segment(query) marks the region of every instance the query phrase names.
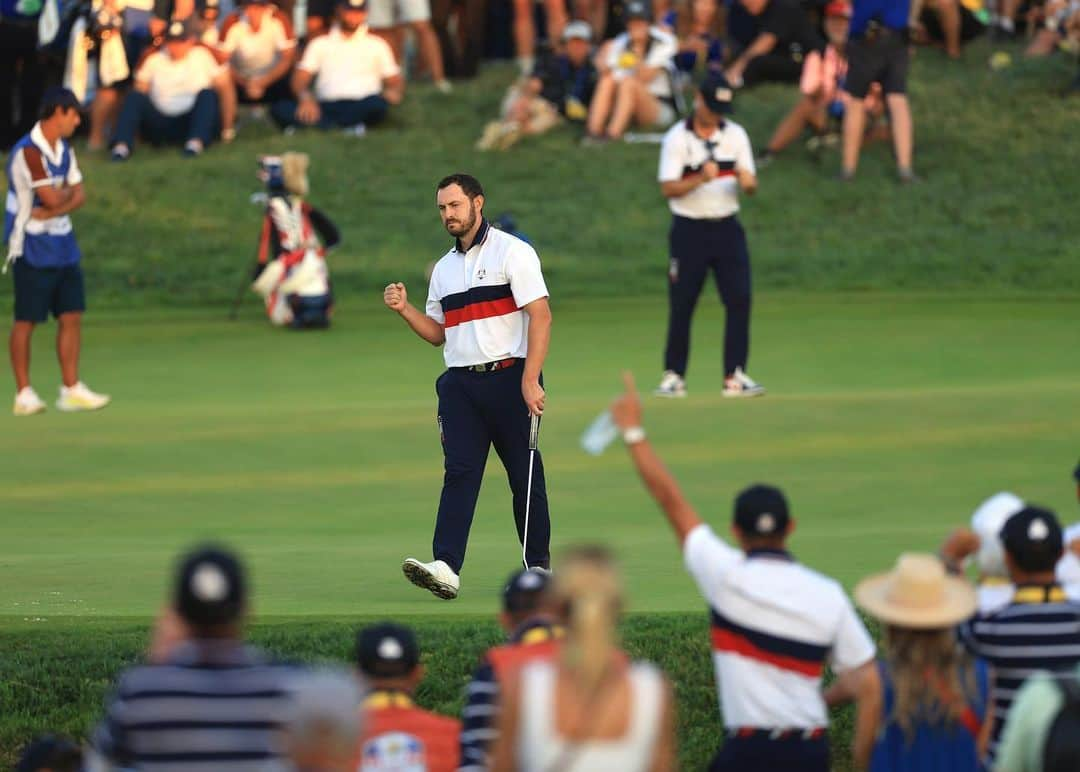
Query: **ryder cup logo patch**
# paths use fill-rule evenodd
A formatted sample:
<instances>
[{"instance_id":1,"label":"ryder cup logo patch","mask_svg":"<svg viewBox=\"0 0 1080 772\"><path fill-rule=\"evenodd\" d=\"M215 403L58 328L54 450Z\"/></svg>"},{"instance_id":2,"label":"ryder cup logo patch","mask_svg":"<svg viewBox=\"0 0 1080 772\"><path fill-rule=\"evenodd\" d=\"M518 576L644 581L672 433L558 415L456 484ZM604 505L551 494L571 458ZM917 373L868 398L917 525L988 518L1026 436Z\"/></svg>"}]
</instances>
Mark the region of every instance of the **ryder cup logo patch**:
<instances>
[{"instance_id":1,"label":"ryder cup logo patch","mask_svg":"<svg viewBox=\"0 0 1080 772\"><path fill-rule=\"evenodd\" d=\"M720 102L730 102L733 98L733 92L730 88L720 87L714 91L714 98Z\"/></svg>"},{"instance_id":2,"label":"ryder cup logo patch","mask_svg":"<svg viewBox=\"0 0 1080 772\"><path fill-rule=\"evenodd\" d=\"M224 574L218 566L211 564L202 564L196 568L191 577L191 589L196 598L204 602L219 602L226 597L228 589L228 581Z\"/></svg>"},{"instance_id":3,"label":"ryder cup logo patch","mask_svg":"<svg viewBox=\"0 0 1080 772\"><path fill-rule=\"evenodd\" d=\"M425 772L427 765L424 745L416 736L400 732L391 732L374 737L364 745L362 753L362 769L366 771L383 770L398 772Z\"/></svg>"},{"instance_id":4,"label":"ryder cup logo patch","mask_svg":"<svg viewBox=\"0 0 1080 772\"><path fill-rule=\"evenodd\" d=\"M1044 541L1049 535L1049 528L1043 519L1035 519L1029 525L1027 534L1029 539L1033 541Z\"/></svg>"},{"instance_id":5,"label":"ryder cup logo patch","mask_svg":"<svg viewBox=\"0 0 1080 772\"><path fill-rule=\"evenodd\" d=\"M762 513L757 519L756 528L759 533L770 533L776 528L776 518L770 513Z\"/></svg>"}]
</instances>

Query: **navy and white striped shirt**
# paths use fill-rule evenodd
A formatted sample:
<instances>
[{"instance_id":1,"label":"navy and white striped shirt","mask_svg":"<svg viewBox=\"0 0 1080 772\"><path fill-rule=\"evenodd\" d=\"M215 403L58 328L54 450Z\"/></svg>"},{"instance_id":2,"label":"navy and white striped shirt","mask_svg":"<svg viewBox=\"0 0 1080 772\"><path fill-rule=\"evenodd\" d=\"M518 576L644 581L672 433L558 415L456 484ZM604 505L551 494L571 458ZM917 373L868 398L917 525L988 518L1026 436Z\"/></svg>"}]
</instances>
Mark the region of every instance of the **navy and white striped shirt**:
<instances>
[{"instance_id":1,"label":"navy and white striped shirt","mask_svg":"<svg viewBox=\"0 0 1080 772\"><path fill-rule=\"evenodd\" d=\"M272 772L287 769L280 759L279 729L288 718L289 704L288 680L296 673L294 669L270 663L261 653L234 640L207 640L182 643L166 663L138 666L124 672L93 739L94 751L114 766L156 772L205 769L220 772Z\"/></svg>"},{"instance_id":2,"label":"navy and white striped shirt","mask_svg":"<svg viewBox=\"0 0 1080 772\"><path fill-rule=\"evenodd\" d=\"M993 732L989 748L989 759L994 758L1006 718L1019 689L1030 676L1039 672L1072 672L1080 662L1080 603L1069 601L1059 584L1045 586L1019 586L1010 604L992 614L975 617L960 628L960 636L965 646L975 655L988 661L994 668L994 682L992 696Z\"/></svg>"}]
</instances>

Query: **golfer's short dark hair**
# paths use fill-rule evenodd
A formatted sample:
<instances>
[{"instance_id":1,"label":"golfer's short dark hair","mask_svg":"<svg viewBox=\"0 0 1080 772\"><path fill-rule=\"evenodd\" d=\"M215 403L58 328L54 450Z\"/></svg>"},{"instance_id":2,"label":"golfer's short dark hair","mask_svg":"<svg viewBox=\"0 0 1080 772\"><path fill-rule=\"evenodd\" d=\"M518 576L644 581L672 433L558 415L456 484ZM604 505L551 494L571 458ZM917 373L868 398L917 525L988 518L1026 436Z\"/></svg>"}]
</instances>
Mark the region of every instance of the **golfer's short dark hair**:
<instances>
[{"instance_id":1,"label":"golfer's short dark hair","mask_svg":"<svg viewBox=\"0 0 1080 772\"><path fill-rule=\"evenodd\" d=\"M478 196L485 195L481 183L474 177L468 174L462 173L455 173L445 177L437 184L437 191L444 189L452 185L459 185L470 200L474 199Z\"/></svg>"}]
</instances>

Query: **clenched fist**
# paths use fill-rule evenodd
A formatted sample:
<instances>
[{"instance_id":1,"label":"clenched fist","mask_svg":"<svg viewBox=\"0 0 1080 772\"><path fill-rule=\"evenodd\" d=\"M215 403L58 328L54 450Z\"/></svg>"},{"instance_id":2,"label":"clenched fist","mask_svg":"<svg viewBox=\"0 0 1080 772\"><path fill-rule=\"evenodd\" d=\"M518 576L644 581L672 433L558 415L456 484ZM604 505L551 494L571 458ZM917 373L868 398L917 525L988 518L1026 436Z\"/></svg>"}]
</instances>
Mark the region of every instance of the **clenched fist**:
<instances>
[{"instance_id":1,"label":"clenched fist","mask_svg":"<svg viewBox=\"0 0 1080 772\"><path fill-rule=\"evenodd\" d=\"M407 293L405 285L401 282L388 284L384 290L384 303L391 309L399 313L403 312L407 306Z\"/></svg>"}]
</instances>

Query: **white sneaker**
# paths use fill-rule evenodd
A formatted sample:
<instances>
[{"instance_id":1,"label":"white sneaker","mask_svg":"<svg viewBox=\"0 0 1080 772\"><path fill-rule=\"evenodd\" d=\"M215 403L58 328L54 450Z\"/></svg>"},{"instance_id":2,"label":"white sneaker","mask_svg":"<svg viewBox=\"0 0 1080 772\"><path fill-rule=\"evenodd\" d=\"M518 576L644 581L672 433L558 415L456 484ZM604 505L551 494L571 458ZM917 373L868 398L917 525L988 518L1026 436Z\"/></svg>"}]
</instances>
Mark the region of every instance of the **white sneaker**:
<instances>
[{"instance_id":1,"label":"white sneaker","mask_svg":"<svg viewBox=\"0 0 1080 772\"><path fill-rule=\"evenodd\" d=\"M412 558L407 558L401 567L405 575L414 585L428 590L438 597L447 600L456 599L460 586L460 578L443 560L436 560L430 563L424 563Z\"/></svg>"},{"instance_id":2,"label":"white sneaker","mask_svg":"<svg viewBox=\"0 0 1080 772\"><path fill-rule=\"evenodd\" d=\"M109 404L111 400L111 396L95 393L80 381L71 387L60 386L60 397L55 405L58 409L65 412L74 412L99 410Z\"/></svg>"},{"instance_id":3,"label":"white sneaker","mask_svg":"<svg viewBox=\"0 0 1080 772\"><path fill-rule=\"evenodd\" d=\"M732 376L725 378L723 392L723 397L754 397L763 395L765 391L764 387L757 383L743 372L741 368L737 368Z\"/></svg>"},{"instance_id":4,"label":"white sneaker","mask_svg":"<svg viewBox=\"0 0 1080 772\"><path fill-rule=\"evenodd\" d=\"M39 396L32 387L28 386L18 392L15 397L13 409L14 416L28 416L46 411L46 403Z\"/></svg>"},{"instance_id":5,"label":"white sneaker","mask_svg":"<svg viewBox=\"0 0 1080 772\"><path fill-rule=\"evenodd\" d=\"M366 135L366 127L364 123L359 123L352 126L347 127L343 129L343 134L348 137L361 138Z\"/></svg>"},{"instance_id":6,"label":"white sneaker","mask_svg":"<svg viewBox=\"0 0 1080 772\"><path fill-rule=\"evenodd\" d=\"M449 80L444 79L434 83L435 90L439 93L445 95L450 95L453 91L453 86Z\"/></svg>"},{"instance_id":7,"label":"white sneaker","mask_svg":"<svg viewBox=\"0 0 1080 772\"><path fill-rule=\"evenodd\" d=\"M683 398L687 396L686 384L684 378L671 370L664 372L661 382L654 392L656 396L675 398Z\"/></svg>"}]
</instances>

